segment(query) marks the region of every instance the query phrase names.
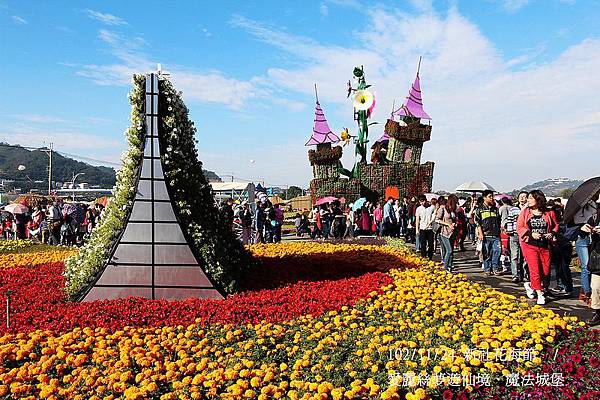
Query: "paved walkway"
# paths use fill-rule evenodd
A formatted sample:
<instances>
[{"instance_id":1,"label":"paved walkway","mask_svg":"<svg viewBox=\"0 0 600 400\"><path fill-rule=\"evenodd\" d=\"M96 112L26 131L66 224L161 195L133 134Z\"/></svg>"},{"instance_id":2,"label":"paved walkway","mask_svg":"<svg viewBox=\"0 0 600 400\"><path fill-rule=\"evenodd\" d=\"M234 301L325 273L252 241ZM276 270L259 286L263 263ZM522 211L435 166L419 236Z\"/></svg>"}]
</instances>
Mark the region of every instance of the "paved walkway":
<instances>
[{"instance_id":1,"label":"paved walkway","mask_svg":"<svg viewBox=\"0 0 600 400\"><path fill-rule=\"evenodd\" d=\"M465 245L468 251L455 253L455 268L457 272L464 274L473 281L478 283L518 297L521 296L525 297L525 290L522 283L513 283L510 271L500 276L486 276L483 272L478 259L472 247L468 243ZM589 307L575 297L563 296L555 298L546 295L546 304L544 307L552 310L562 316L575 316L584 321L591 317L592 313ZM579 274L574 272L573 275L575 290L578 296L580 284ZM439 262L440 258L439 247L434 259ZM535 304L536 300L527 299L530 304ZM555 281L552 281L550 287L555 287Z\"/></svg>"},{"instance_id":2,"label":"paved walkway","mask_svg":"<svg viewBox=\"0 0 600 400\"><path fill-rule=\"evenodd\" d=\"M465 274L469 279L482 285L496 289L508 294L525 297L525 290L522 283L513 283L511 280L512 276L509 272L499 276L486 276L480 266L479 261L474 252L474 246L467 243L465 244L466 252L455 252L455 270L459 273ZM570 297L564 296L556 298L547 296L545 308L551 309L561 316L575 316L584 321L588 320L592 315L591 309L585 304L577 299L577 297ZM287 235L283 237L283 241L305 241L311 239L306 237L299 238L294 235ZM573 277L575 288L575 292L579 294L580 282L579 273L574 272ZM438 247L433 259L440 262L440 252ZM535 299L531 300L527 299L533 306L535 303ZM555 281L552 281L550 287L555 287ZM600 329L599 325L593 329Z\"/></svg>"}]
</instances>

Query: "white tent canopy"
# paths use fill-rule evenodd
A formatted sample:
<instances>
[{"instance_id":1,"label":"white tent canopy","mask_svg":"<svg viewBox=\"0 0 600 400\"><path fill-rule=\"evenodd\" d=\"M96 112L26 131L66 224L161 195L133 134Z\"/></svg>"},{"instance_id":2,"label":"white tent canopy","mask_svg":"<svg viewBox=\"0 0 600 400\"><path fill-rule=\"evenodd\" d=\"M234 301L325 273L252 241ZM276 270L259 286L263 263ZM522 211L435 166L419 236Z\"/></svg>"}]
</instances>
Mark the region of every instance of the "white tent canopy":
<instances>
[{"instance_id":1,"label":"white tent canopy","mask_svg":"<svg viewBox=\"0 0 600 400\"><path fill-rule=\"evenodd\" d=\"M492 186L485 182L477 181L470 181L462 184L458 186L455 190L457 192L482 192L486 190L490 190L496 193L496 191Z\"/></svg>"},{"instance_id":2,"label":"white tent canopy","mask_svg":"<svg viewBox=\"0 0 600 400\"><path fill-rule=\"evenodd\" d=\"M253 202L255 197L254 193L255 187L253 183L243 182L209 182L215 195L215 200L220 201L231 197L233 200Z\"/></svg>"}]
</instances>

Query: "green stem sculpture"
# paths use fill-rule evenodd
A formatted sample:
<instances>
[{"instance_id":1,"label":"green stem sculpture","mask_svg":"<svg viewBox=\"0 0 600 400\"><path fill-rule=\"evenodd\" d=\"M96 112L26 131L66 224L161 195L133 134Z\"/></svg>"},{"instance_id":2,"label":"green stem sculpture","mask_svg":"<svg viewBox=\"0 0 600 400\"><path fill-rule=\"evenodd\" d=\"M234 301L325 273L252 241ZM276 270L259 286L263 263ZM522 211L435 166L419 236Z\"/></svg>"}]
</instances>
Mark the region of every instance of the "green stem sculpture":
<instances>
[{"instance_id":1,"label":"green stem sculpture","mask_svg":"<svg viewBox=\"0 0 600 400\"><path fill-rule=\"evenodd\" d=\"M360 109L355 111L355 119L358 124L358 132L355 153L360 159L357 158L353 169L353 177L360 178L360 170L356 164L367 164L368 123L367 120L369 111ZM356 67L353 72L353 74L358 81L357 92L367 89L370 86L366 84L363 67L361 66L360 68ZM362 98L362 102L367 100ZM358 99L359 104L361 99Z\"/></svg>"}]
</instances>

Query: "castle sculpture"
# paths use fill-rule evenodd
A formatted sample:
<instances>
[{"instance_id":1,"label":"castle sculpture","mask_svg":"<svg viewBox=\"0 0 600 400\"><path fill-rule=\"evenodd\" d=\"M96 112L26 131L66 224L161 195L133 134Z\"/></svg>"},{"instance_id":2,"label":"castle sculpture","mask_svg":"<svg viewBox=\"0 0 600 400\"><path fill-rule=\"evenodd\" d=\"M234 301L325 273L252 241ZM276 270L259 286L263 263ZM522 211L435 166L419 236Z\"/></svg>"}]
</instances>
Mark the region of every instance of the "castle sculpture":
<instances>
[{"instance_id":1,"label":"castle sculpture","mask_svg":"<svg viewBox=\"0 0 600 400\"><path fill-rule=\"evenodd\" d=\"M317 97L313 132L306 146L317 146L308 153L313 172L313 178L310 183L310 189L313 200L327 196L343 197L349 202L365 196L373 201L385 198L386 190L391 190L401 196L414 196L431 191L433 176L434 163L429 161L421 165L421 157L423 144L431 139L431 117L424 111L420 85L419 70L405 101L400 108L393 110L385 125L384 134L371 145L371 163L367 163L366 150L367 149L369 120L376 101L366 85L363 67L354 69L354 77L358 82L356 89L348 82L348 98L353 93L354 118L358 124L358 134L352 137L346 129L339 137L332 132ZM343 141L347 144L352 140L356 147L356 161L352 170L344 169L340 161L343 153L341 145L332 146Z\"/></svg>"}]
</instances>

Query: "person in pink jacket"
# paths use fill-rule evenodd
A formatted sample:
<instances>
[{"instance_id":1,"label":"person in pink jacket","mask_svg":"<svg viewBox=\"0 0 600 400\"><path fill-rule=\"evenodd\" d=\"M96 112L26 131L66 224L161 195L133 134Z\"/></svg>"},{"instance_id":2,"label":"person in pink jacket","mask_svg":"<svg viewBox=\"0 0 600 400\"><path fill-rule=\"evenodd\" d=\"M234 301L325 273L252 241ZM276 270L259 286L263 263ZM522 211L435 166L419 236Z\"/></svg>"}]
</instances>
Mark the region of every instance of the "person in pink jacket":
<instances>
[{"instance_id":1,"label":"person in pink jacket","mask_svg":"<svg viewBox=\"0 0 600 400\"><path fill-rule=\"evenodd\" d=\"M543 305L546 302L544 294L544 290L549 286L551 254L550 247L555 240L554 236L558 231L559 227L554 212L547 209L545 196L540 190L535 190L529 193L527 200L527 207L520 214L517 221L517 231L524 257L527 262L529 270L530 281L524 283L524 285L528 298L533 299L537 291L537 304Z\"/></svg>"}]
</instances>

